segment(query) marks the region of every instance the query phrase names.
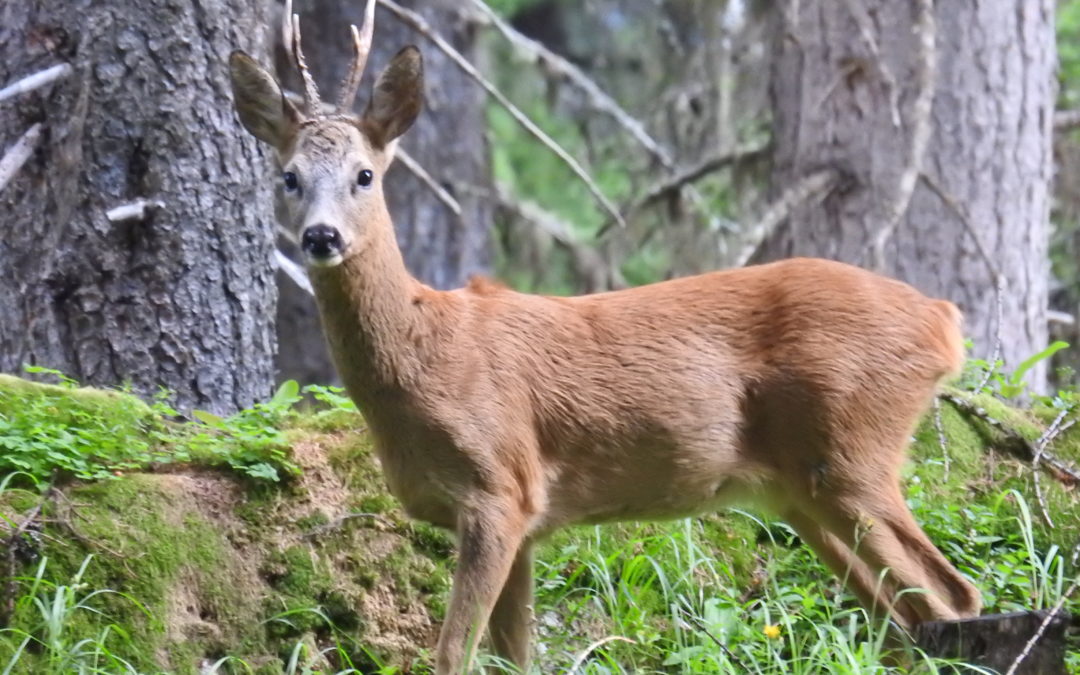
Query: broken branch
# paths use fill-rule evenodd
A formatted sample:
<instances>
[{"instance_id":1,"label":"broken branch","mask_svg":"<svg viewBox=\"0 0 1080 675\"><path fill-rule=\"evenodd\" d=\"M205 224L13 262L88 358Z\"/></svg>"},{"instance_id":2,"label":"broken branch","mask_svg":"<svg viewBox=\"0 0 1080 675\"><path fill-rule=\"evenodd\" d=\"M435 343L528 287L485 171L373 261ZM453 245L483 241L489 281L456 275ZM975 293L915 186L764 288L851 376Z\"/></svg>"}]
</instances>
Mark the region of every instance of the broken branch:
<instances>
[{"instance_id":1,"label":"broken branch","mask_svg":"<svg viewBox=\"0 0 1080 675\"><path fill-rule=\"evenodd\" d=\"M40 140L43 127L41 123L35 123L8 149L0 160L0 190L2 190L18 172L33 153Z\"/></svg>"},{"instance_id":2,"label":"broken branch","mask_svg":"<svg viewBox=\"0 0 1080 675\"><path fill-rule=\"evenodd\" d=\"M42 87L52 82L69 76L74 71L69 63L61 63L23 78L0 90L0 102L24 94Z\"/></svg>"}]
</instances>

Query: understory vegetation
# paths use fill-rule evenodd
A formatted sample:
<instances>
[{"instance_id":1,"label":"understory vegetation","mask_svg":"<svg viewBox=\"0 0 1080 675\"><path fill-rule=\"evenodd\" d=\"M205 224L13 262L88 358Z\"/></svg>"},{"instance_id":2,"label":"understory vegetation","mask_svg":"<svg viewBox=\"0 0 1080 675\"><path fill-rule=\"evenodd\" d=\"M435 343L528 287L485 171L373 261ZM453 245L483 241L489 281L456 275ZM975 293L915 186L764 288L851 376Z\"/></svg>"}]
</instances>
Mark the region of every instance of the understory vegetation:
<instances>
[{"instance_id":1,"label":"understory vegetation","mask_svg":"<svg viewBox=\"0 0 1080 675\"><path fill-rule=\"evenodd\" d=\"M385 490L361 415L339 389L285 384L270 401L225 419L197 411L184 422L162 397L149 405L124 392L85 389L55 373L55 386L0 375L0 649L0 673L425 673L445 606L454 553L447 533L406 519ZM928 657L867 616L786 525L760 514L738 510L675 522L576 528L560 532L543 546L536 561L536 671L545 673L834 673L953 672L950 663ZM1001 400L1024 393L1016 376L983 377L987 364L978 362L918 428L905 478L909 505L933 541L982 591L987 613L1058 606L1079 613L1080 510L1072 475L1050 465L1038 475L1023 455L1033 450L1066 468L1080 461L1080 430L1073 426L1075 394L1035 397L1024 410ZM1080 659L1074 649L1068 667L1080 674Z\"/></svg>"}]
</instances>

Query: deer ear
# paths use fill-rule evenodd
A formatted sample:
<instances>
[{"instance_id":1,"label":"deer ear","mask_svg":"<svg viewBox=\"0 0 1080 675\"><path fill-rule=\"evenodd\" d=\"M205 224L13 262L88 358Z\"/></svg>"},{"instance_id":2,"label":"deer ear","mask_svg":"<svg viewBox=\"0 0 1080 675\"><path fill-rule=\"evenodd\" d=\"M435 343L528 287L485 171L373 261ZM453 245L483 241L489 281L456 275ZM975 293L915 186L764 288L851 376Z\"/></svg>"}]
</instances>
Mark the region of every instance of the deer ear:
<instances>
[{"instance_id":1,"label":"deer ear","mask_svg":"<svg viewBox=\"0 0 1080 675\"><path fill-rule=\"evenodd\" d=\"M418 116L422 106L423 92L423 64L420 51L414 46L407 46L400 51L377 79L371 100L362 117L361 124L371 142L379 149L383 149L409 129Z\"/></svg>"},{"instance_id":2,"label":"deer ear","mask_svg":"<svg viewBox=\"0 0 1080 675\"><path fill-rule=\"evenodd\" d=\"M280 87L272 76L243 51L233 51L229 59L230 73L236 110L244 127L257 138L279 150L283 148L294 133L301 120L300 113L284 96Z\"/></svg>"}]
</instances>

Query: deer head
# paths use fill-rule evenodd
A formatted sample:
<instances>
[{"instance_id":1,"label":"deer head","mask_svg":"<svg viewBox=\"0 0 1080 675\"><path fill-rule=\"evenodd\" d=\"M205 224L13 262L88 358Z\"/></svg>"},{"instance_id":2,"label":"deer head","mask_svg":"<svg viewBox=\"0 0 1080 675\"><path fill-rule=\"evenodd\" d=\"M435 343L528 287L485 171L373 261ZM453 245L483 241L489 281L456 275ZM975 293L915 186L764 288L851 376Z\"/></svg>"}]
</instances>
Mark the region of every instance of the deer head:
<instances>
[{"instance_id":1,"label":"deer head","mask_svg":"<svg viewBox=\"0 0 1080 675\"><path fill-rule=\"evenodd\" d=\"M283 37L303 81L303 105L299 108L288 99L275 78L241 50L231 53L229 62L235 105L241 122L250 133L273 148L281 171L280 185L285 209L282 223L296 231L307 263L312 266L336 266L348 257L363 252L379 227L390 228L381 180L392 161L397 139L412 125L421 110L423 70L420 52L414 45L403 48L379 76L367 109L358 117L350 113L372 43L375 0L368 0L363 31L351 26L356 57L342 85L336 107L325 111L302 51L298 18L291 13L291 2L286 4Z\"/></svg>"}]
</instances>

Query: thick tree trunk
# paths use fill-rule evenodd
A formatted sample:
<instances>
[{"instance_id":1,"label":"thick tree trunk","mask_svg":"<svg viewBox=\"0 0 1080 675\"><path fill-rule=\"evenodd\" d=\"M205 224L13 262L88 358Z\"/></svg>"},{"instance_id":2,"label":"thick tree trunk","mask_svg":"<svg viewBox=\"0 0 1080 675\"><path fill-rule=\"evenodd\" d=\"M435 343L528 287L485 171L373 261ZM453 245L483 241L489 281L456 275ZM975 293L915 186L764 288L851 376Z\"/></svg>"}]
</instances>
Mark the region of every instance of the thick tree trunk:
<instances>
[{"instance_id":1,"label":"thick tree trunk","mask_svg":"<svg viewBox=\"0 0 1080 675\"><path fill-rule=\"evenodd\" d=\"M0 197L4 233L0 247L0 371L19 372L26 363L56 368L86 383L101 385L130 384L137 392L153 396L161 386L173 390L179 409L197 407L221 412L243 407L266 395L272 383L274 282L268 260L272 249L272 185L253 138L241 129L233 113L225 63L231 48L264 52L266 13L259 3L235 0L206 3L195 0L34 0L3 3L0 17L0 82L10 82L62 61L72 64L75 74L57 84L0 105L0 128L6 146L35 121L46 129L39 149ZM161 202L144 217L113 221L105 215L110 209L141 199Z\"/></svg>"},{"instance_id":2,"label":"thick tree trunk","mask_svg":"<svg viewBox=\"0 0 1080 675\"><path fill-rule=\"evenodd\" d=\"M459 218L398 161L385 181L388 203L409 272L436 288L453 288L462 285L470 275L487 272L490 265L491 206L474 192L456 190L458 185L475 186L483 191L491 187L486 144L483 91L441 52L384 9L376 12L374 44L357 100L357 112L366 105L374 79L401 47L416 43L423 51L425 66L425 107L413 128L401 139L401 146L461 203L462 214ZM348 24L362 24L363 0L314 0L298 5L305 54L325 99L332 102L353 56ZM282 278L277 334L281 347L278 360L279 378L321 383L336 379L326 349L313 300L290 281ZM461 3L451 0L418 0L401 3L423 14L429 23L470 60L474 60L474 28L463 19ZM299 91L298 79L290 66L279 53L279 75L295 91Z\"/></svg>"},{"instance_id":3,"label":"thick tree trunk","mask_svg":"<svg viewBox=\"0 0 1080 675\"><path fill-rule=\"evenodd\" d=\"M761 247L759 261L797 255L822 256L872 267L909 282L929 294L954 300L965 313L967 334L975 339L975 355L990 357L996 329L994 275L950 200L966 213L1005 282L1002 327L1003 353L1009 368L1047 344L1048 220L1051 173L1051 124L1055 90L1054 5L1049 1L935 2L936 41L931 133L920 170L941 190L938 195L923 178L916 182L911 201L877 258L872 242L885 224L911 153L919 86L920 33L915 29L918 1L877 0L852 3L818 1L780 3L773 75L775 154L773 189L776 194L814 170L831 166L845 173L848 182L822 202L805 204ZM1044 372L1038 371L1029 381L1041 387Z\"/></svg>"}]
</instances>

